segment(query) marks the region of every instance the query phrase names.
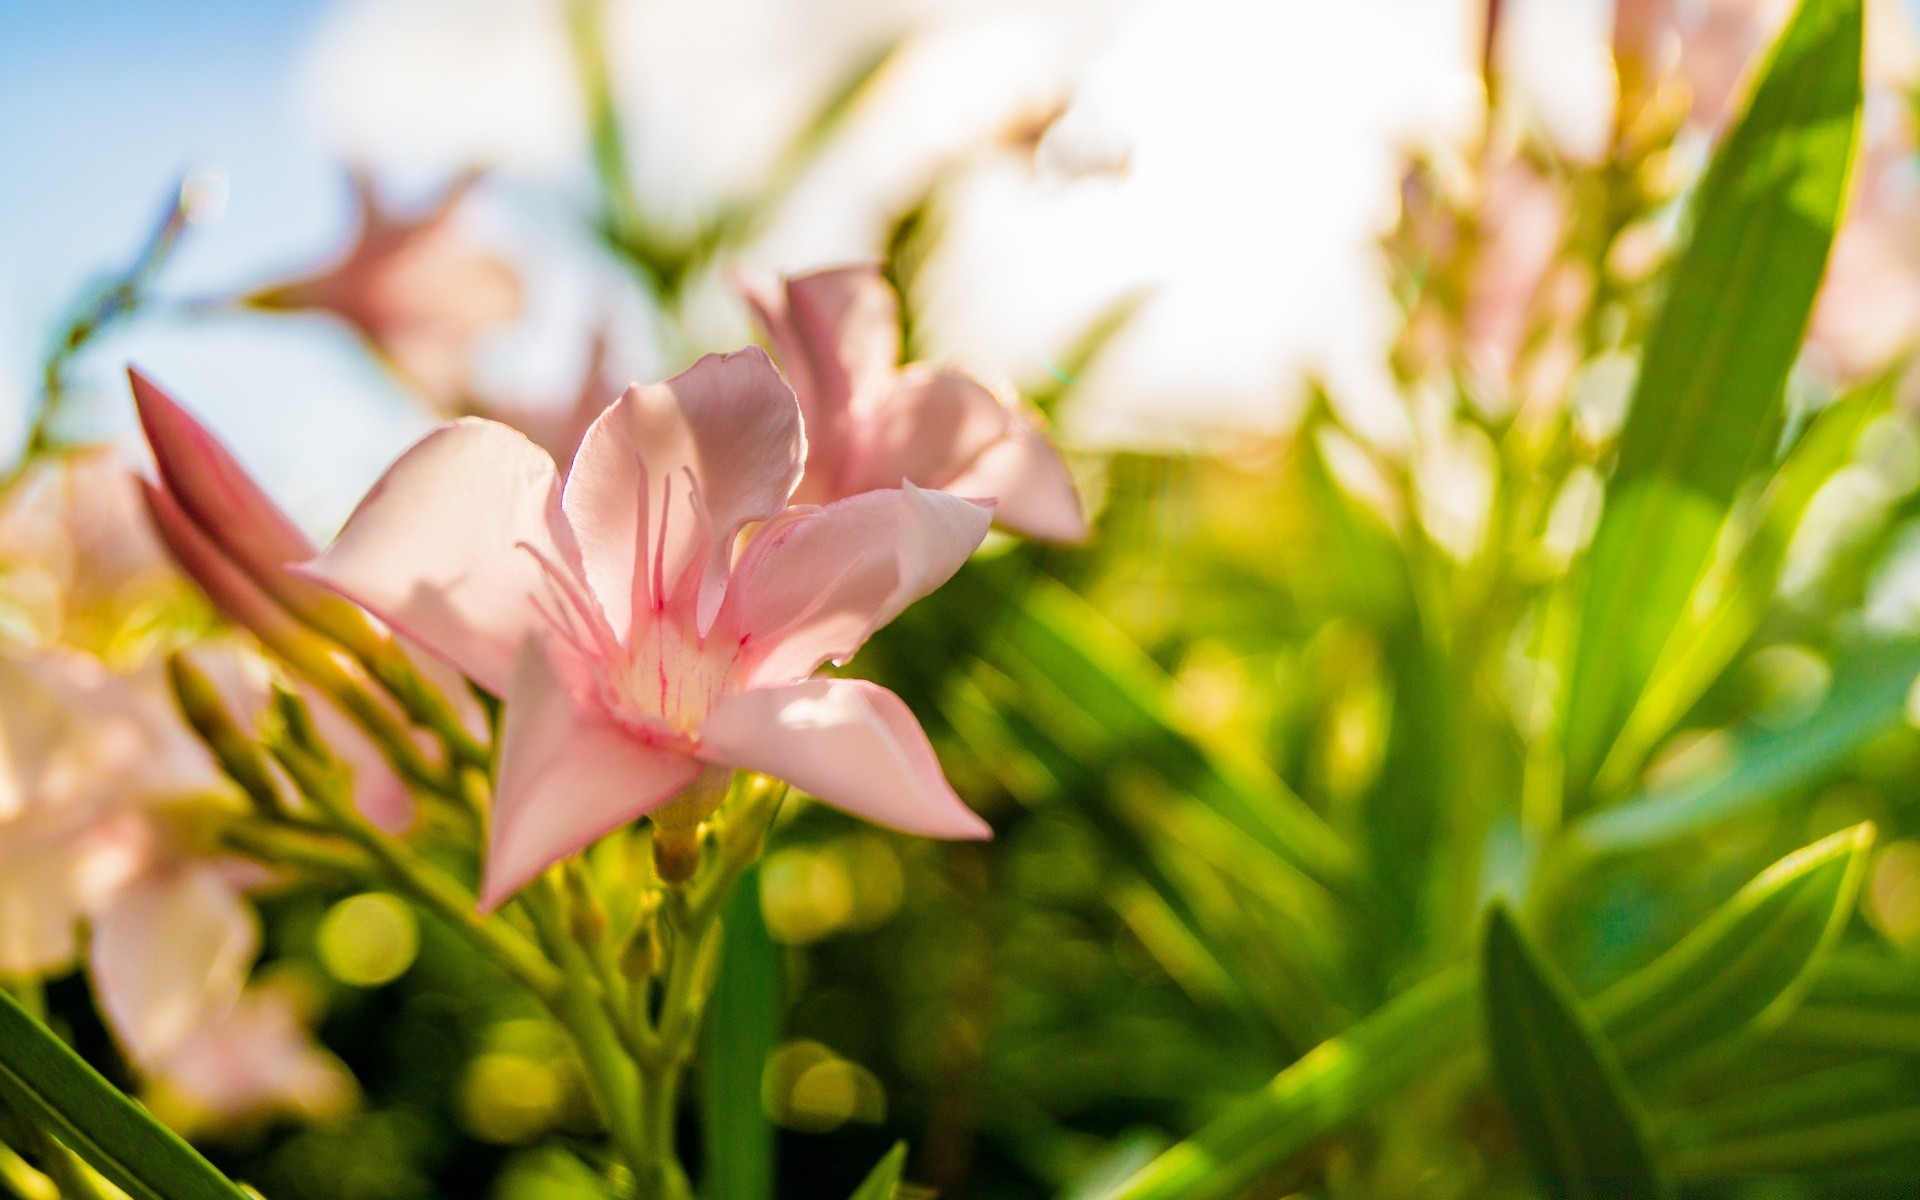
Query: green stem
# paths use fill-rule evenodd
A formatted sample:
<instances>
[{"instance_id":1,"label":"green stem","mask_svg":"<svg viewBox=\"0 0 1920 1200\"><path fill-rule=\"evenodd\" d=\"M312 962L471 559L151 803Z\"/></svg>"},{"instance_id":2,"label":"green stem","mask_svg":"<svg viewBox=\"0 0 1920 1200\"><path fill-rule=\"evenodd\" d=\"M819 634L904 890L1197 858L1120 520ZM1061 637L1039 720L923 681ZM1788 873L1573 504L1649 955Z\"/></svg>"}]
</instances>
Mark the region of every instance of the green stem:
<instances>
[{"instance_id":1,"label":"green stem","mask_svg":"<svg viewBox=\"0 0 1920 1200\"><path fill-rule=\"evenodd\" d=\"M302 793L327 816L338 831L369 854L386 876L417 902L440 916L543 1002L550 1004L560 995L565 982L560 971L516 930L504 922L479 916L472 896L449 876L417 857L406 844L375 829L354 811L349 800L319 779L302 779ZM292 767L298 764L283 758L283 764Z\"/></svg>"},{"instance_id":2,"label":"green stem","mask_svg":"<svg viewBox=\"0 0 1920 1200\"><path fill-rule=\"evenodd\" d=\"M1457 967L1415 986L1337 1037L1323 1043L1276 1076L1264 1089L1236 1102L1191 1137L1170 1148L1106 1196L1106 1200L1220 1200L1246 1192L1260 1178L1355 1118L1425 1069L1471 1048L1476 989L1472 970Z\"/></svg>"},{"instance_id":3,"label":"green stem","mask_svg":"<svg viewBox=\"0 0 1920 1200\"><path fill-rule=\"evenodd\" d=\"M637 1180L639 1196L649 1196L645 1183L657 1154L648 1134L643 1105L651 1081L645 1080L608 1013L603 989L587 951L569 934L563 914L561 900L547 877L536 880L520 898L549 954L560 964L562 986L545 1002L551 1014L573 1040L613 1141Z\"/></svg>"}]
</instances>

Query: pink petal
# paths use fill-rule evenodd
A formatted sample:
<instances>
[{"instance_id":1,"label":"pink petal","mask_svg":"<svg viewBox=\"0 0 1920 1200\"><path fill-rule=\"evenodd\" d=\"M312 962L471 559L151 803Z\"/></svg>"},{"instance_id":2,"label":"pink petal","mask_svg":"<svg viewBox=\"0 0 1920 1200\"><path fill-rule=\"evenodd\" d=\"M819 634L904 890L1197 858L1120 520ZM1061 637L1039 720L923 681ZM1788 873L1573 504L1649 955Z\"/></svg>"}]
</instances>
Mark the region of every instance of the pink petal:
<instances>
[{"instance_id":1,"label":"pink petal","mask_svg":"<svg viewBox=\"0 0 1920 1200\"><path fill-rule=\"evenodd\" d=\"M194 864L146 875L121 891L94 919L89 965L96 995L109 1026L136 1063L150 1068L182 1044L203 1021L229 1007L239 994L258 947L259 933L254 914L237 893L208 868Z\"/></svg>"},{"instance_id":2,"label":"pink petal","mask_svg":"<svg viewBox=\"0 0 1920 1200\"><path fill-rule=\"evenodd\" d=\"M582 849L610 831L671 800L700 770L701 763L684 753L647 744L617 724L592 697L579 697L560 672L565 667L536 639L528 639L517 657L507 703L493 821L480 898L481 911L490 911L554 863Z\"/></svg>"},{"instance_id":3,"label":"pink petal","mask_svg":"<svg viewBox=\"0 0 1920 1200\"><path fill-rule=\"evenodd\" d=\"M990 838L992 829L954 794L918 721L896 695L867 681L842 679L816 679L786 686L730 694L721 700L701 730L701 755L714 762L764 773L785 780L830 805L879 824L921 836L960 839Z\"/></svg>"},{"instance_id":4,"label":"pink petal","mask_svg":"<svg viewBox=\"0 0 1920 1200\"><path fill-rule=\"evenodd\" d=\"M791 278L787 283L788 309L817 392L807 418L831 425L841 414L877 403L891 390L900 355L898 304L892 289L877 266L869 264L818 271Z\"/></svg>"},{"instance_id":5,"label":"pink petal","mask_svg":"<svg viewBox=\"0 0 1920 1200\"><path fill-rule=\"evenodd\" d=\"M768 519L783 508L799 478L805 451L798 403L763 351L755 347L724 355L708 355L669 382L631 388L593 423L582 443L567 480L563 505L580 544L586 575L616 634L626 634L635 607L664 606L690 568L699 572L701 627L709 623L723 591L735 536L746 523ZM650 591L656 573L666 597Z\"/></svg>"},{"instance_id":6,"label":"pink petal","mask_svg":"<svg viewBox=\"0 0 1920 1200\"><path fill-rule=\"evenodd\" d=\"M747 546L735 574L723 620L727 633L740 638L747 686L782 684L805 678L824 661L845 662L873 632L952 576L984 539L991 521L991 509L944 493L908 485L903 488L872 491L820 508L795 509L761 529Z\"/></svg>"},{"instance_id":7,"label":"pink petal","mask_svg":"<svg viewBox=\"0 0 1920 1200\"><path fill-rule=\"evenodd\" d=\"M365 616L326 591L286 569L313 556L314 546L211 433L164 391L137 370L128 369L136 406L164 489L177 506L227 560L283 608L349 644L368 633Z\"/></svg>"},{"instance_id":8,"label":"pink petal","mask_svg":"<svg viewBox=\"0 0 1920 1200\"><path fill-rule=\"evenodd\" d=\"M924 487L945 488L946 483L1013 428L1013 416L1006 405L982 385L960 371L915 365L903 373L897 387L861 424L857 436L858 447L840 482L843 495L899 486L903 478Z\"/></svg>"},{"instance_id":9,"label":"pink petal","mask_svg":"<svg viewBox=\"0 0 1920 1200\"><path fill-rule=\"evenodd\" d=\"M986 449L969 466L942 485L943 489L959 496L997 499L993 521L1002 527L1032 538L1062 542L1081 542L1089 532L1085 510L1066 463L1044 434L1023 416L1017 416L1009 435Z\"/></svg>"},{"instance_id":10,"label":"pink petal","mask_svg":"<svg viewBox=\"0 0 1920 1200\"><path fill-rule=\"evenodd\" d=\"M304 568L308 575L365 607L496 694L507 688L517 647L528 634L548 624L540 612L569 610L552 570L564 579L577 570L578 554L559 508L559 477L550 457L518 432L496 422L467 417L434 430L404 454L369 491L330 548Z\"/></svg>"},{"instance_id":11,"label":"pink petal","mask_svg":"<svg viewBox=\"0 0 1920 1200\"><path fill-rule=\"evenodd\" d=\"M797 394L804 418L810 426L814 423L813 381L808 357L790 313L784 284L780 281L744 271L733 274L733 284L753 310L756 318L772 344L780 368Z\"/></svg>"},{"instance_id":12,"label":"pink petal","mask_svg":"<svg viewBox=\"0 0 1920 1200\"><path fill-rule=\"evenodd\" d=\"M156 1071L158 1076L220 1122L283 1113L316 1119L344 1112L358 1092L353 1078L336 1058L315 1043L304 1027L297 1000L285 983L268 983L247 990L231 1007L207 1021Z\"/></svg>"}]
</instances>

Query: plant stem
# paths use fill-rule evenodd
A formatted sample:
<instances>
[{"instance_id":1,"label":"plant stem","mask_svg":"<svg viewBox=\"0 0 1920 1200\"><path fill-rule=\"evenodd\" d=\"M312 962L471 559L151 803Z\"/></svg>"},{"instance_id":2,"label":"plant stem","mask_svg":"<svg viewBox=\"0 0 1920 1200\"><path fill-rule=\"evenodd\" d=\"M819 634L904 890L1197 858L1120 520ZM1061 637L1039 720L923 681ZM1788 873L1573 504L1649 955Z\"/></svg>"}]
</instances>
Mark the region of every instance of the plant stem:
<instances>
[{"instance_id":1,"label":"plant stem","mask_svg":"<svg viewBox=\"0 0 1920 1200\"><path fill-rule=\"evenodd\" d=\"M560 898L547 877L536 880L520 898L548 952L561 967L561 987L551 997L543 997L550 1012L574 1042L613 1141L635 1177L640 1197L650 1196L646 1183L656 1152L648 1136L643 1106L649 1083L610 1018L604 1000L604 990L589 955L568 932Z\"/></svg>"}]
</instances>

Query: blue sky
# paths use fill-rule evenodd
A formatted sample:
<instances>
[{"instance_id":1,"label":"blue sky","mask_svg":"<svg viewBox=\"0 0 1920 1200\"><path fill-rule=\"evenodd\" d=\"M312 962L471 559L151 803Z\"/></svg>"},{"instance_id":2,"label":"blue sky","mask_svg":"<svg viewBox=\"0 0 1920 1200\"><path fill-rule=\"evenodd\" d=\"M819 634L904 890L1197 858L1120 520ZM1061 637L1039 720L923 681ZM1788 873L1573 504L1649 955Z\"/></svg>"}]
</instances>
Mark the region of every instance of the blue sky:
<instances>
[{"instance_id":1,"label":"blue sky","mask_svg":"<svg viewBox=\"0 0 1920 1200\"><path fill-rule=\"evenodd\" d=\"M325 0L16 0L0 5L0 431L0 446L14 446L40 357L58 319L86 280L127 260L153 224L172 182L185 167L208 164L227 172L231 194L222 220L196 232L168 274L168 288L183 295L217 294L311 262L337 243L351 218L337 164L299 113L295 89L303 49L326 9ZM314 323L237 318L184 326L155 322L104 345L88 359L81 377L98 401L88 415L103 432L125 432L126 392L114 379L126 359L136 359L206 414L297 510L319 525L337 519L342 505L423 423L336 330Z\"/></svg>"}]
</instances>

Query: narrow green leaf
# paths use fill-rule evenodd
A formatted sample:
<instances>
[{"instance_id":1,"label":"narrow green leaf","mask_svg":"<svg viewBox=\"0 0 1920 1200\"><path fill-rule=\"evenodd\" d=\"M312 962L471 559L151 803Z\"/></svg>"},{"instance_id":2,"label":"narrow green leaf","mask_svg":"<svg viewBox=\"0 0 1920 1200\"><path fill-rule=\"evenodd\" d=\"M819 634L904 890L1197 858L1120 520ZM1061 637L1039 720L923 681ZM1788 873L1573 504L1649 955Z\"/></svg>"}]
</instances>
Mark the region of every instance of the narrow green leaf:
<instances>
[{"instance_id":1,"label":"narrow green leaf","mask_svg":"<svg viewBox=\"0 0 1920 1200\"><path fill-rule=\"evenodd\" d=\"M1671 731L1756 632L1777 590L1792 537L1819 488L1849 462L1860 435L1871 422L1889 409L1893 395L1892 380L1884 379L1840 399L1821 411L1770 481L1724 570L1711 569L1696 589L1674 634L1668 641L1646 687L1601 770L1597 785L1602 794L1619 792L1639 772L1648 753Z\"/></svg>"},{"instance_id":2,"label":"narrow green leaf","mask_svg":"<svg viewBox=\"0 0 1920 1200\"><path fill-rule=\"evenodd\" d=\"M1354 1119L1419 1074L1471 1049L1474 983L1471 972L1455 970L1433 978L1405 992L1339 1036L1320 1044L1257 1092L1236 1101L1194 1135L1174 1145L1106 1196L1103 1200L1222 1200L1242 1194L1266 1173Z\"/></svg>"},{"instance_id":3,"label":"narrow green leaf","mask_svg":"<svg viewBox=\"0 0 1920 1200\"><path fill-rule=\"evenodd\" d=\"M1853 912L1873 836L1873 826L1863 823L1790 854L1756 877L1664 955L1599 995L1592 1008L1621 1058L1630 1063L1652 1061L1736 1034L1763 1032L1777 1026L1802 999L1815 978L1822 958Z\"/></svg>"},{"instance_id":4,"label":"narrow green leaf","mask_svg":"<svg viewBox=\"0 0 1920 1200\"><path fill-rule=\"evenodd\" d=\"M701 1194L707 1200L769 1200L773 1196L775 1136L762 1104L762 1084L766 1063L778 1039L781 1014L779 962L761 914L757 866L744 873L724 911L721 962L708 1016L701 1065L702 1126L704 1174Z\"/></svg>"},{"instance_id":5,"label":"narrow green leaf","mask_svg":"<svg viewBox=\"0 0 1920 1200\"><path fill-rule=\"evenodd\" d=\"M1578 787L1593 778L1673 632L1742 483L1766 455L1779 422L1782 390L1802 339L1844 201L1861 105L1862 0L1804 0L1775 47L1746 113L1716 155L1698 194L1690 239L1672 269L1669 294L1648 341L1600 528L1589 556L1586 605L1573 666L1566 733L1569 777Z\"/></svg>"},{"instance_id":6,"label":"narrow green leaf","mask_svg":"<svg viewBox=\"0 0 1920 1200\"><path fill-rule=\"evenodd\" d=\"M247 1200L247 1196L186 1143L112 1085L8 995L0 991L0 1094L31 1120L47 1130L135 1200Z\"/></svg>"},{"instance_id":7,"label":"narrow green leaf","mask_svg":"<svg viewBox=\"0 0 1920 1200\"><path fill-rule=\"evenodd\" d=\"M1504 907L1497 904L1490 912L1484 941L1482 994L1491 1072L1536 1179L1549 1197L1627 1200L1665 1195L1631 1091L1611 1051L1590 1026L1565 987L1527 944Z\"/></svg>"},{"instance_id":8,"label":"narrow green leaf","mask_svg":"<svg viewBox=\"0 0 1920 1200\"><path fill-rule=\"evenodd\" d=\"M907 1156L907 1143L899 1140L873 1169L859 1187L852 1194L849 1200L893 1200L898 1192Z\"/></svg>"},{"instance_id":9,"label":"narrow green leaf","mask_svg":"<svg viewBox=\"0 0 1920 1200\"><path fill-rule=\"evenodd\" d=\"M1641 849L1675 838L1698 834L1719 823L1744 814L1823 777L1871 739L1901 724L1911 686L1920 674L1920 639L1866 639L1836 653L1830 690L1810 715L1783 729L1754 724L1731 733L1728 751L1716 764L1689 778L1582 817L1570 830L1571 846L1586 854L1612 854Z\"/></svg>"},{"instance_id":10,"label":"narrow green leaf","mask_svg":"<svg viewBox=\"0 0 1920 1200\"><path fill-rule=\"evenodd\" d=\"M1915 1149L1920 1146L1920 1106L1909 1105L1830 1121L1807 1121L1790 1130L1772 1131L1758 1136L1686 1149L1673 1155L1674 1174L1684 1178L1722 1180L1740 1177L1762 1177L1866 1167L1911 1176Z\"/></svg>"},{"instance_id":11,"label":"narrow green leaf","mask_svg":"<svg viewBox=\"0 0 1920 1200\"><path fill-rule=\"evenodd\" d=\"M1909 1069L1893 1058L1872 1058L1806 1071L1789 1078L1722 1095L1673 1117L1666 1125L1666 1145L1676 1151L1785 1133L1843 1115L1889 1109L1911 1096L1912 1086Z\"/></svg>"}]
</instances>

